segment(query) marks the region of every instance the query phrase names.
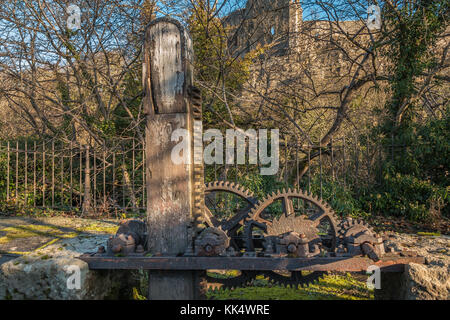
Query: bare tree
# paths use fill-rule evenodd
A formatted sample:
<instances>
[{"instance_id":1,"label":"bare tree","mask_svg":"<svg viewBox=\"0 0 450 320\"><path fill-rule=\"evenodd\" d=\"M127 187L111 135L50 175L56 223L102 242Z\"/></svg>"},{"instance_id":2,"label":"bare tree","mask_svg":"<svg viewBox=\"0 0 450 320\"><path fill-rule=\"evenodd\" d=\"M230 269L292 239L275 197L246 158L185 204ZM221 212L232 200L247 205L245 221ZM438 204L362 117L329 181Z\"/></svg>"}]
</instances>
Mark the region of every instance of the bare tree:
<instances>
[{"instance_id":1,"label":"bare tree","mask_svg":"<svg viewBox=\"0 0 450 320\"><path fill-rule=\"evenodd\" d=\"M308 156L312 159L327 151L324 149L333 139L346 134L350 130L357 129L363 131L374 120L373 109L383 109L390 97L390 86L394 68L389 54L395 41L397 23L382 23L380 29L370 29L367 20L367 2L343 1L302 1L302 6L296 1L279 1L269 4L271 12L279 12L278 18L282 17L283 12L289 12L288 26L283 28L274 23L276 27L272 42L265 43L265 54L260 56L252 67L252 77L245 87L245 91L241 97L243 113L256 123L277 126L288 136L295 134L300 142L299 150L304 155L300 161L300 178L308 169ZM448 31L444 26L437 36L440 41L438 46L428 43L427 51L436 58L436 64L413 80L417 88L415 95L401 103L406 108L413 98L419 100L434 113L446 105L449 86L445 75L448 71L448 58L447 53L449 44ZM388 3L384 10L398 12L403 3ZM268 33L267 25L259 24L255 33ZM396 121L401 120L401 107Z\"/></svg>"},{"instance_id":2,"label":"bare tree","mask_svg":"<svg viewBox=\"0 0 450 320\"><path fill-rule=\"evenodd\" d=\"M132 132L138 136L142 136L140 125L143 113L139 104L141 93L140 86L141 70L141 37L144 27L152 18L154 5L152 1L79 1L81 28L71 30L68 25L69 13L67 9L71 1L5 1L0 9L0 30L2 37L0 44L0 69L3 82L0 91L3 100L7 102L7 106L24 120L30 131L38 135L50 135L68 141L77 141L82 144L89 143L100 145L110 142L113 134L115 140ZM117 128L117 122L126 117L122 124L126 124L125 128Z\"/></svg>"}]
</instances>

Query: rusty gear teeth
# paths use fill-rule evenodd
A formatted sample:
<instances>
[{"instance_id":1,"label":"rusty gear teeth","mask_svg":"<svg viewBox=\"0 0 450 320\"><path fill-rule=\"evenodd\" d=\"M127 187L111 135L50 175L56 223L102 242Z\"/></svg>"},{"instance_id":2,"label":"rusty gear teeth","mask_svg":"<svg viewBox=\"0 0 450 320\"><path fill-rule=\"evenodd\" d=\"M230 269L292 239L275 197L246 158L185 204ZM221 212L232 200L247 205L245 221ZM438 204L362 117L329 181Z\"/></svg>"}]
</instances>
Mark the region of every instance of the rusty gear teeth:
<instances>
[{"instance_id":1,"label":"rusty gear teeth","mask_svg":"<svg viewBox=\"0 0 450 320\"><path fill-rule=\"evenodd\" d=\"M205 186L205 192L222 191L233 193L240 196L244 198L253 198L255 197L253 193L249 190L242 186L238 184L222 181L215 181L213 182L207 183Z\"/></svg>"},{"instance_id":2,"label":"rusty gear teeth","mask_svg":"<svg viewBox=\"0 0 450 320\"><path fill-rule=\"evenodd\" d=\"M206 275L202 278L207 282L207 288L214 291L221 290L232 290L236 288L246 286L252 283L257 276L257 272L251 271L241 271L240 275L234 277L224 278L218 278Z\"/></svg>"},{"instance_id":3,"label":"rusty gear teeth","mask_svg":"<svg viewBox=\"0 0 450 320\"><path fill-rule=\"evenodd\" d=\"M231 239L236 236L236 231L239 226L245 222L251 209L256 202L256 198L252 192L244 187L236 183L227 181L216 181L205 184L205 195L214 192L220 191L233 194L246 200L249 206L229 219L224 221L219 221L215 220L212 214L206 206L204 207L204 211L210 221L215 221L215 226L227 232ZM212 277L206 274L203 278L207 288L211 290L226 290L244 286L252 282L256 276L256 272L242 271L240 275L234 277L224 278L218 278ZM243 248L238 247L235 242L234 247L239 250Z\"/></svg>"},{"instance_id":4,"label":"rusty gear teeth","mask_svg":"<svg viewBox=\"0 0 450 320\"><path fill-rule=\"evenodd\" d=\"M306 275L305 275L300 271L291 272L290 276L285 276L280 274L273 271L266 271L262 274L268 278L269 282L276 285L280 285L285 287L298 288L299 286L306 287L317 282L322 279L326 272L312 272Z\"/></svg>"},{"instance_id":5,"label":"rusty gear teeth","mask_svg":"<svg viewBox=\"0 0 450 320\"><path fill-rule=\"evenodd\" d=\"M249 206L243 210L239 212L234 216L227 220L219 222L220 221L210 222L216 227L221 227L225 231L233 230L241 224L243 224L245 219L248 218L249 213L251 208L255 205L256 199L254 195L251 191L240 185L235 183L231 183L227 181L216 181L205 184L205 195L213 192L220 191L230 193L240 197L246 200ZM207 221L209 220L211 221L215 219L205 204L203 211Z\"/></svg>"},{"instance_id":6,"label":"rusty gear teeth","mask_svg":"<svg viewBox=\"0 0 450 320\"><path fill-rule=\"evenodd\" d=\"M359 219L354 219L350 217L346 219L341 221L338 225L338 233L339 239L342 243L344 240L344 238L348 230L354 227L359 226L364 228L371 232L372 234L376 234L374 230L370 227L368 223L363 220Z\"/></svg>"},{"instance_id":7,"label":"rusty gear teeth","mask_svg":"<svg viewBox=\"0 0 450 320\"><path fill-rule=\"evenodd\" d=\"M244 234L246 250L255 254L255 247L253 237L253 228L256 227L262 230L267 236L274 236L289 231L288 225L296 226L297 219L305 219L300 216L298 218L293 215L288 215L288 211L293 210L293 204L291 198L297 198L307 202L311 203L321 211L316 218L318 222L326 217L330 224L333 238L331 250L332 252L336 249L338 234L338 228L335 219L336 216L332 209L321 199L316 196L306 192L290 189L281 191L274 192L257 203L250 213L249 219L246 223L244 229ZM273 271L267 271L263 274L273 283L286 286L298 287L299 285L304 286L311 284L319 280L324 274L324 272L314 272L304 275L301 271L291 272L291 276L284 276ZM281 217L276 218L271 222L261 217L261 215L272 203L283 198L283 212ZM305 222L299 220L301 227Z\"/></svg>"},{"instance_id":8,"label":"rusty gear teeth","mask_svg":"<svg viewBox=\"0 0 450 320\"><path fill-rule=\"evenodd\" d=\"M233 182L223 181L215 181L205 185L205 194L220 191L233 194L246 200L250 206L237 213L230 219L216 222L215 227L228 233L231 240L241 238L239 247L234 247L240 251L245 250L245 254L249 256L271 256L275 252L279 254L288 254L284 250L283 243L277 242L276 237L291 233L298 233L313 243L314 251L307 252L306 256L321 254L317 243L327 248L328 252L339 253L336 249L344 244L347 231L356 228L363 228L374 234L365 221L350 218L342 220L335 214L330 205L317 196L307 191L297 190L289 188L275 191L260 200L256 199L253 193L242 186ZM205 274L202 278L210 290L226 290L249 285L258 274L262 274L273 284L291 287L307 286L320 280L327 272L317 271L306 273L302 271L294 271L286 274L273 271L242 271L239 275L232 277L218 278ZM276 217L270 222L265 215L268 207L278 200L282 200L283 208L282 215ZM325 219L328 223L327 234L318 236L318 227ZM302 210L302 215L296 217L293 199L299 199ZM237 231L242 225L244 226L241 234ZM205 212L213 215L205 206ZM254 228L259 228L258 232L254 234ZM314 230L308 233L309 227ZM338 225L335 221L340 221Z\"/></svg>"}]
</instances>

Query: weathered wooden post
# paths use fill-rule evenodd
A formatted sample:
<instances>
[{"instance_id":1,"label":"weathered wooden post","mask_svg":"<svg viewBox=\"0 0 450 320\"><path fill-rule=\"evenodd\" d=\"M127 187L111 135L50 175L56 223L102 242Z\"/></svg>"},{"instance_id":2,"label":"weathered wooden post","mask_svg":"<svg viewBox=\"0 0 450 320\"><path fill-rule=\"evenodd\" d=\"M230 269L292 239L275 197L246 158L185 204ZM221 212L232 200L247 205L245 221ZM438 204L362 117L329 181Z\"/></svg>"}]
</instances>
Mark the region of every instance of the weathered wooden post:
<instances>
[{"instance_id":1,"label":"weathered wooden post","mask_svg":"<svg viewBox=\"0 0 450 320\"><path fill-rule=\"evenodd\" d=\"M194 205L194 179L192 128L193 130L193 113L188 91L193 82L192 62L193 56L191 39L179 22L168 18L161 18L150 23L145 32L143 72L144 106L147 115L146 130L146 167L148 242L148 248L151 253L165 255L179 255L187 252L191 239L190 230ZM197 299L196 273L189 271L169 271L159 272L151 271L149 277L149 299ZM188 147L191 161L184 163L174 163L171 158L172 149L180 142L171 140L172 134L176 129L186 129L188 133Z\"/></svg>"}]
</instances>

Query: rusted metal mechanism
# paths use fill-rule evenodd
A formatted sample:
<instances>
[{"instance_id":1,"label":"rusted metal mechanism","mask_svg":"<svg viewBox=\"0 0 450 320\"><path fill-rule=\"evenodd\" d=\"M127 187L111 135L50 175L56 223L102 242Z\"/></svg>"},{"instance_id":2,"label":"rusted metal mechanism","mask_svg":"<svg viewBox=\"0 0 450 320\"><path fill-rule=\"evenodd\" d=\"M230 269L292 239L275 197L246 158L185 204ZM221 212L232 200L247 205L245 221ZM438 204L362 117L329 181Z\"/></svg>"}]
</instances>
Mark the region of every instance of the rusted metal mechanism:
<instances>
[{"instance_id":1,"label":"rusted metal mechanism","mask_svg":"<svg viewBox=\"0 0 450 320\"><path fill-rule=\"evenodd\" d=\"M337 241L337 225L335 221L335 215L329 206L321 200L310 194L289 189L273 193L262 200L251 210L250 219L245 223L246 255L273 257L290 257L309 258L334 252ZM300 271L286 272L267 271L263 274L273 283L289 286L307 285L315 282L323 276L324 272L318 271L305 274ZM260 247L254 238L263 238Z\"/></svg>"},{"instance_id":2,"label":"rusted metal mechanism","mask_svg":"<svg viewBox=\"0 0 450 320\"><path fill-rule=\"evenodd\" d=\"M384 255L385 251L382 237L378 235L370 228L368 224L363 221L353 219L350 217L339 224L339 232L340 244L336 254L347 254L353 256L363 254L369 256L372 260L377 261Z\"/></svg>"},{"instance_id":3,"label":"rusted metal mechanism","mask_svg":"<svg viewBox=\"0 0 450 320\"><path fill-rule=\"evenodd\" d=\"M145 245L146 247L147 230L146 225L143 221L131 219L129 219L121 222L118 230L115 236L108 239L107 246L107 253L111 255L111 254L120 255L124 255L124 256L135 253L142 253L146 250ZM104 253L104 248L102 245L99 249L99 253Z\"/></svg>"},{"instance_id":4,"label":"rusted metal mechanism","mask_svg":"<svg viewBox=\"0 0 450 320\"><path fill-rule=\"evenodd\" d=\"M226 233L219 227L209 227L204 229L195 240L194 244L196 256L225 256L227 253L227 249L230 248L230 250L234 251L232 247L229 248L230 240Z\"/></svg>"},{"instance_id":5,"label":"rusted metal mechanism","mask_svg":"<svg viewBox=\"0 0 450 320\"><path fill-rule=\"evenodd\" d=\"M363 271L371 264L377 265L389 271L401 271L404 263L411 262L423 263L423 258L416 255L395 253L385 249L382 238L373 231L368 224L360 220L349 218L341 220L327 203L310 193L290 189L275 192L259 201L252 192L237 184L224 181L217 181L204 185L204 201L198 201L202 207L193 223L195 224L191 249L181 257L145 257L147 230L144 222L133 220L122 222L116 235L109 239L106 253L104 247L100 247L97 253L80 257L95 268L110 268L115 265L122 268L126 265L130 268L162 269L165 261L168 270L200 270L201 283L212 289L234 288L250 284L260 273L272 283L292 287L305 286L315 282L329 271ZM230 201L240 204L230 209L229 205ZM228 272L219 272L215 269L228 270Z\"/></svg>"},{"instance_id":6,"label":"rusted metal mechanism","mask_svg":"<svg viewBox=\"0 0 450 320\"><path fill-rule=\"evenodd\" d=\"M257 200L253 193L242 186L233 182L223 181L217 181L206 184L205 189L204 223L203 227L208 226L200 235L201 241L197 238L195 241L196 252L204 250L197 247L204 248L205 239L201 236L205 231L213 229L218 230L226 234L227 239L223 241L228 243L228 248L225 252L222 246L218 245L223 255L231 257L239 255L241 251L244 247L241 235L243 226L248 216L250 211L254 206ZM210 289L223 289L241 287L251 283L258 274L253 271L236 270L226 275L213 272L202 272L202 283ZM232 199L242 204L242 207L237 208L235 213L228 215L218 208L217 200L230 200L230 196L238 199ZM202 225L197 225L196 228L201 229Z\"/></svg>"}]
</instances>

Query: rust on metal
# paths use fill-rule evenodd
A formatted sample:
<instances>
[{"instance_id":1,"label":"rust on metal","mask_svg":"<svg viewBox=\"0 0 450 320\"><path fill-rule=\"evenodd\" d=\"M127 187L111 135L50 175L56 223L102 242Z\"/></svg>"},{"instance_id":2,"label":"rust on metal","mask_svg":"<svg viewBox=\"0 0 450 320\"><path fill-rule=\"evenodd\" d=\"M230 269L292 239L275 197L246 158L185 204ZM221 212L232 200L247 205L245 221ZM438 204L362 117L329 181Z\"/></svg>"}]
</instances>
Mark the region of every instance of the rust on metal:
<instances>
[{"instance_id":1,"label":"rust on metal","mask_svg":"<svg viewBox=\"0 0 450 320\"><path fill-rule=\"evenodd\" d=\"M268 271L274 270L285 271L331 271L354 272L365 272L370 265L374 265L379 266L382 272L403 272L405 264L412 263L418 263L423 264L425 261L423 257L402 257L398 255L390 255L386 254L383 258L376 262L366 257L326 257L304 258L281 258L251 257L178 257L174 256L148 257L141 255L122 257L113 257L102 254L84 254L78 258L88 263L90 269L133 269L156 270L208 270L212 269L223 270L229 270Z\"/></svg>"}]
</instances>

